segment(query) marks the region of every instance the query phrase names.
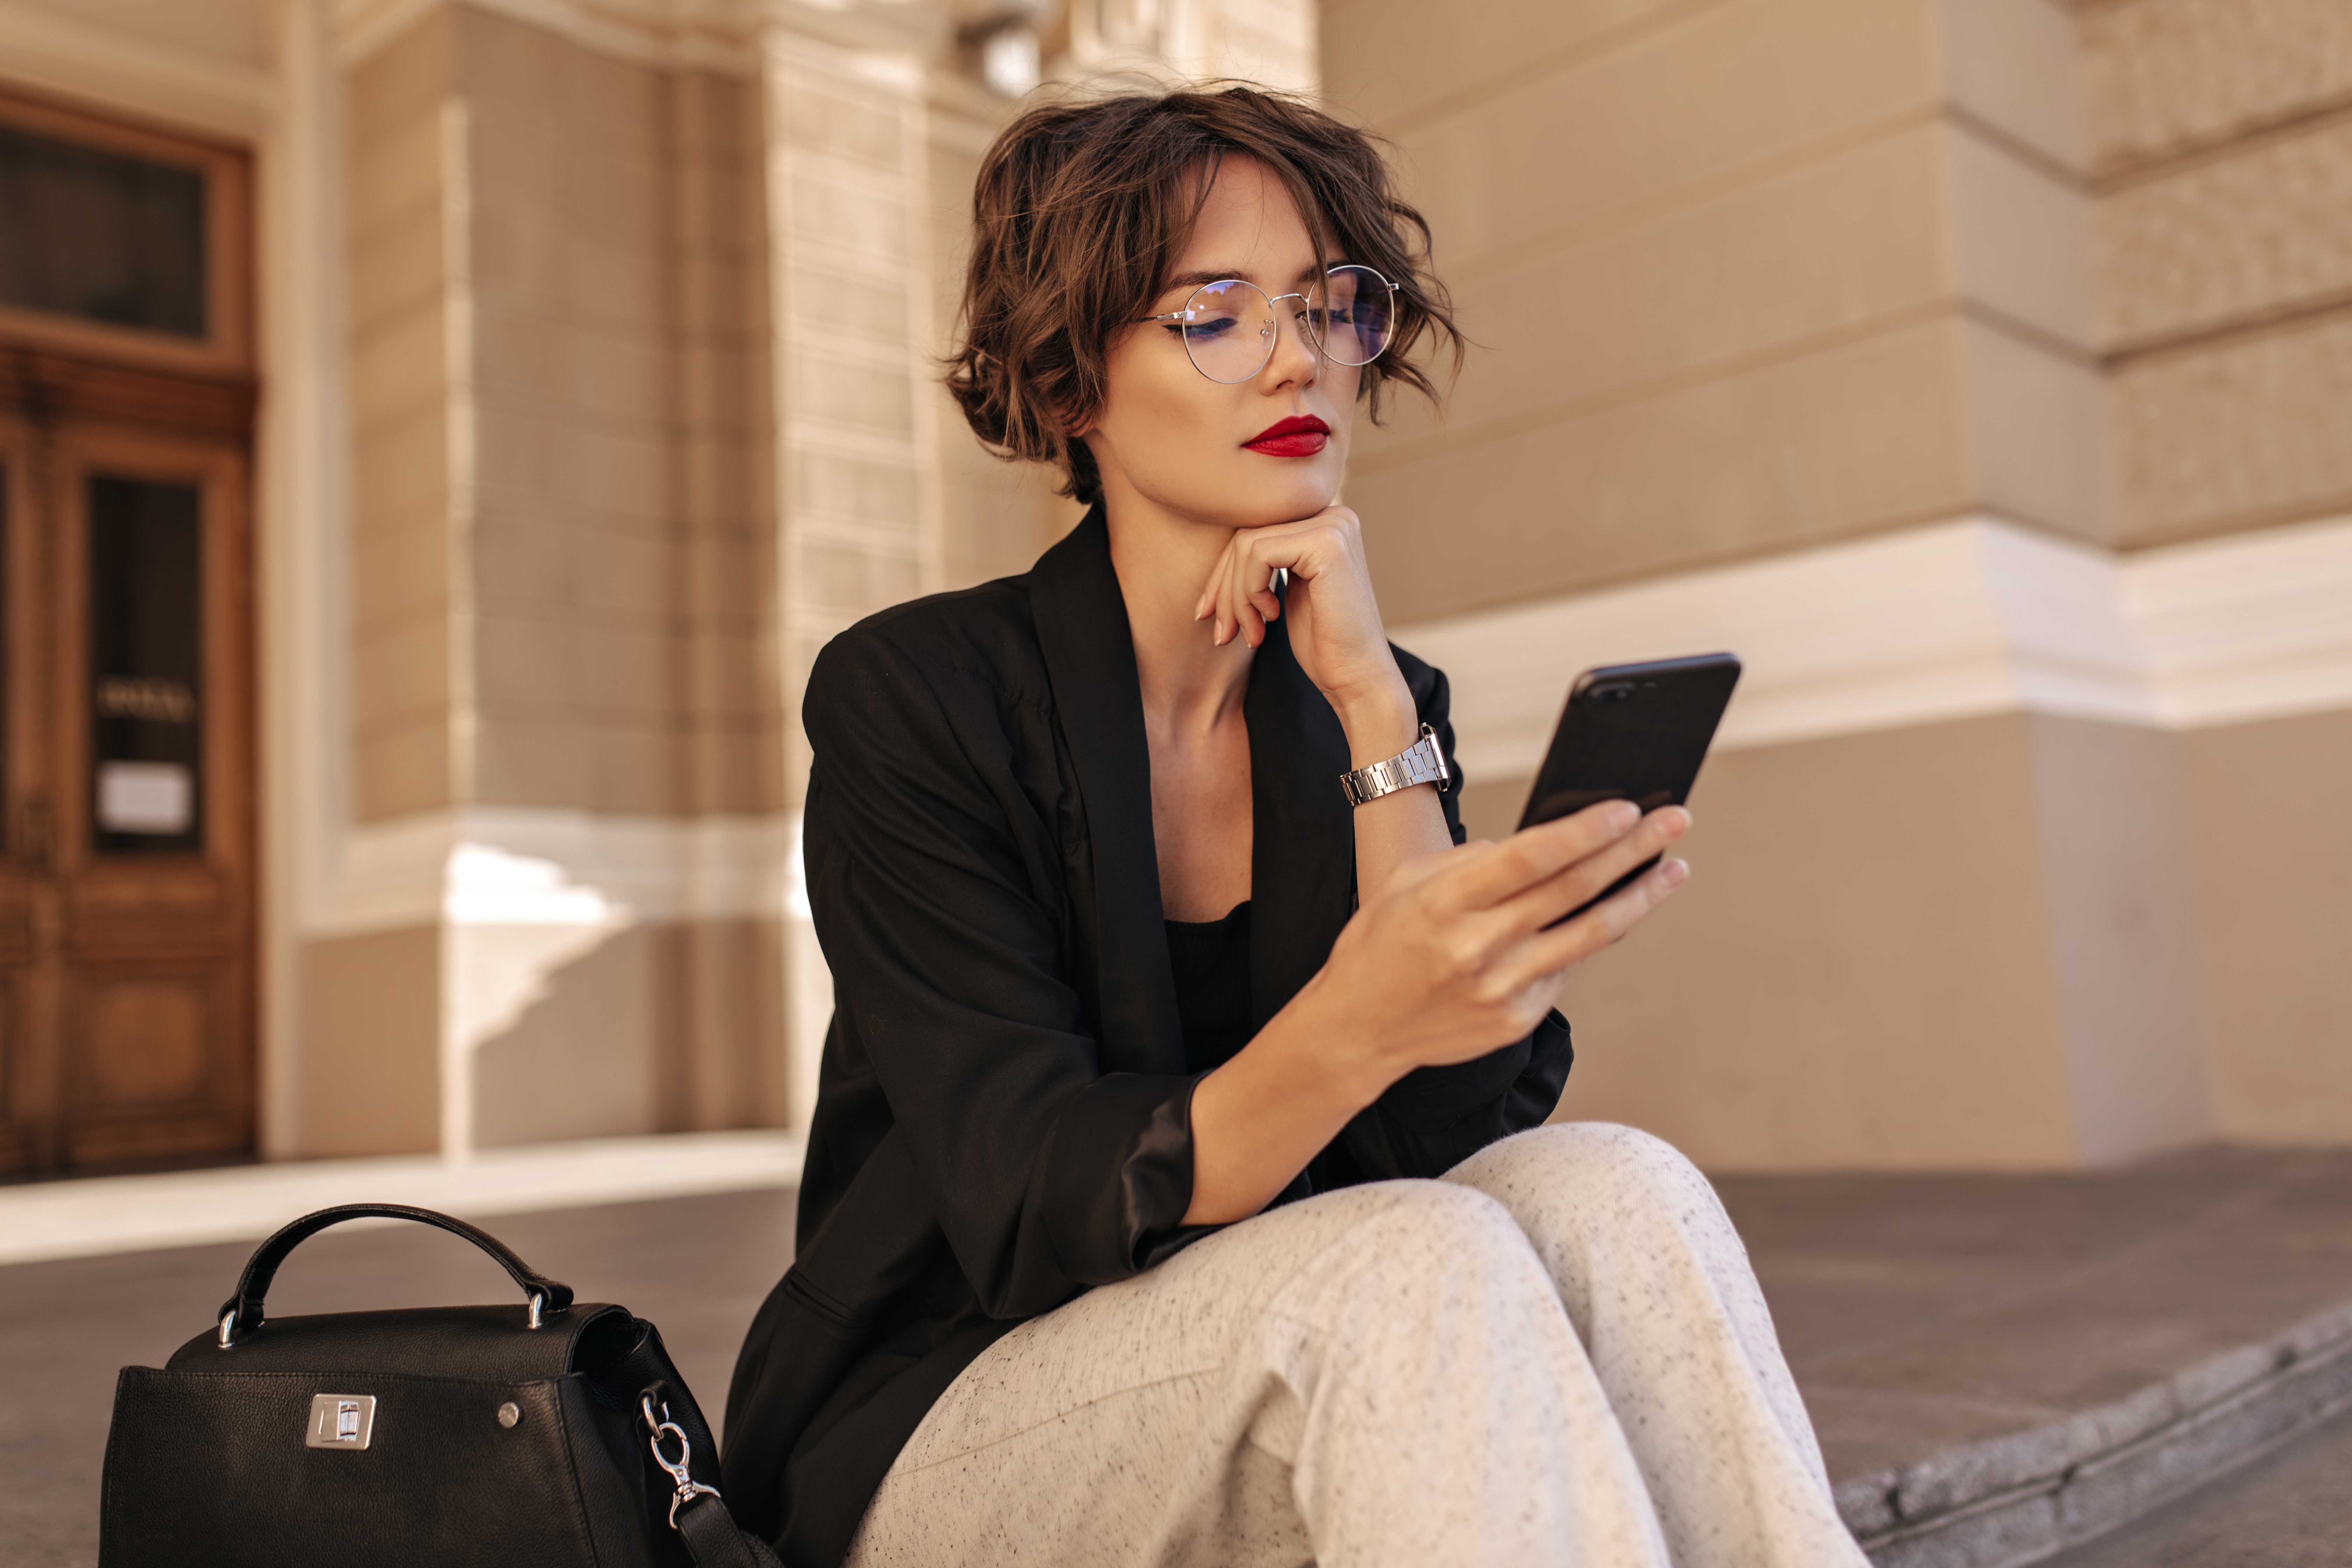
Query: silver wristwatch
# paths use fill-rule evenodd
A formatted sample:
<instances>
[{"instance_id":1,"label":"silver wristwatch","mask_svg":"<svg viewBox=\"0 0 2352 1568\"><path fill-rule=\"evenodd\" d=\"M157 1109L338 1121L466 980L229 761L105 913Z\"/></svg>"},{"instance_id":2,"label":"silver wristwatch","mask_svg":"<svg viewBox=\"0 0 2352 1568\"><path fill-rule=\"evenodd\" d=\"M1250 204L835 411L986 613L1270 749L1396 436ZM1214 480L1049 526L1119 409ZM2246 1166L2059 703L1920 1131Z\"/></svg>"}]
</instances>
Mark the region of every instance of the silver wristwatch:
<instances>
[{"instance_id":1,"label":"silver wristwatch","mask_svg":"<svg viewBox=\"0 0 2352 1568\"><path fill-rule=\"evenodd\" d=\"M1339 775L1343 791L1350 805L1355 806L1422 784L1435 784L1441 795L1450 786L1450 770L1432 726L1422 724L1419 741L1394 757Z\"/></svg>"}]
</instances>

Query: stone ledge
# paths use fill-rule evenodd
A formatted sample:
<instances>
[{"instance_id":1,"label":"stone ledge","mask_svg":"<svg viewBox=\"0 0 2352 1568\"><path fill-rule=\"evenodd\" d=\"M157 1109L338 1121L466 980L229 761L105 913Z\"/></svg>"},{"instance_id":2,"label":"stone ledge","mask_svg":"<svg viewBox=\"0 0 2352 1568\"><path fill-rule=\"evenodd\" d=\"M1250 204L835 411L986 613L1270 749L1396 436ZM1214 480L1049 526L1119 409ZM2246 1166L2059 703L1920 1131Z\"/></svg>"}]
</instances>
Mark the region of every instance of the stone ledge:
<instances>
[{"instance_id":1,"label":"stone ledge","mask_svg":"<svg viewBox=\"0 0 2352 1568\"><path fill-rule=\"evenodd\" d=\"M2019 1568L2117 1527L2352 1405L2352 1303L2345 1303L2266 1340L2212 1358L2116 1402L2048 1425L1944 1452L1915 1464L1843 1482L1835 1489L1841 1513L1878 1568Z\"/></svg>"}]
</instances>

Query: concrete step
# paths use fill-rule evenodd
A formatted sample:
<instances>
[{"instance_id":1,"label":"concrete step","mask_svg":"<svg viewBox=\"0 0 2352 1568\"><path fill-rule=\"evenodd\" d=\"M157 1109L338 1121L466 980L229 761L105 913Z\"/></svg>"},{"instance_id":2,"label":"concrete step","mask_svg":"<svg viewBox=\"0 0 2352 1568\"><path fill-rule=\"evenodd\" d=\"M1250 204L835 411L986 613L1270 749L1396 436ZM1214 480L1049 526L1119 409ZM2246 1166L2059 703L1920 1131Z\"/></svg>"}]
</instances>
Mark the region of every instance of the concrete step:
<instances>
[{"instance_id":1,"label":"concrete step","mask_svg":"<svg viewBox=\"0 0 2352 1568\"><path fill-rule=\"evenodd\" d=\"M2067 1419L1941 1453L1914 1465L1842 1481L1836 1489L1842 1515L1879 1568L2000 1568L2042 1562L2125 1525L2352 1410L2352 1301L2271 1338L2209 1360L2128 1397ZM2352 1474L2337 1477L2338 1496L2352 1500ZM2352 1560L2352 1516L2339 1544Z\"/></svg>"},{"instance_id":2,"label":"concrete step","mask_svg":"<svg viewBox=\"0 0 2352 1568\"><path fill-rule=\"evenodd\" d=\"M2047 1568L2338 1568L2352 1559L2352 1412L2326 1422L2109 1535L2047 1560Z\"/></svg>"},{"instance_id":3,"label":"concrete step","mask_svg":"<svg viewBox=\"0 0 2352 1568\"><path fill-rule=\"evenodd\" d=\"M2352 1399L2352 1151L2210 1148L2115 1171L2041 1175L1720 1178L1718 1184L1748 1245L1823 1445L1845 1518L1883 1568L2001 1568L2041 1561L2116 1528L2339 1411Z\"/></svg>"}]
</instances>

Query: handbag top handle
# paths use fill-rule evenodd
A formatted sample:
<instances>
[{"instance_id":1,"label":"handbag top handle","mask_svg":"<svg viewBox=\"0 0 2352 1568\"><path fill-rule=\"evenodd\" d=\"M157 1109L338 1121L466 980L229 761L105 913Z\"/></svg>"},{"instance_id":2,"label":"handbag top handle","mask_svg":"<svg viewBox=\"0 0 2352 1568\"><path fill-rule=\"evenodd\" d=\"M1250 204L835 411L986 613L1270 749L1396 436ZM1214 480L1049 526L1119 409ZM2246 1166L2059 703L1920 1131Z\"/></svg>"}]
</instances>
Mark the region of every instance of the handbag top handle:
<instances>
[{"instance_id":1,"label":"handbag top handle","mask_svg":"<svg viewBox=\"0 0 2352 1568\"><path fill-rule=\"evenodd\" d=\"M468 1241L498 1261L525 1292L529 1301L529 1327L539 1329L544 1316L563 1312L573 1303L572 1288L541 1274L494 1237L456 1217L423 1207L384 1204L349 1204L320 1209L289 1223L262 1243L246 1265L234 1295L220 1308L218 1343L227 1350L265 1322L264 1298L278 1268L299 1244L322 1230L347 1220L373 1217L412 1220L442 1228Z\"/></svg>"}]
</instances>

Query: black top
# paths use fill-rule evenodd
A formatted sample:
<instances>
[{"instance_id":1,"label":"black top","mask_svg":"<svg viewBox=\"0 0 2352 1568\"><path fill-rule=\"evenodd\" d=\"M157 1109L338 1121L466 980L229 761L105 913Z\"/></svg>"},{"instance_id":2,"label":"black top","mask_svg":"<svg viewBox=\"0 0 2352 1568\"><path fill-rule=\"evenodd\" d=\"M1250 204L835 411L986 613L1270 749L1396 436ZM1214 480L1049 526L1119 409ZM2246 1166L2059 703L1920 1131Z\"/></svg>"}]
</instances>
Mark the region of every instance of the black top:
<instances>
[{"instance_id":1,"label":"black top","mask_svg":"<svg viewBox=\"0 0 2352 1568\"><path fill-rule=\"evenodd\" d=\"M1164 921L1182 1035L1186 1071L1199 1076L1231 1059L1254 1036L1250 1011L1249 902L1244 900L1220 920L1203 922Z\"/></svg>"},{"instance_id":2,"label":"black top","mask_svg":"<svg viewBox=\"0 0 2352 1568\"><path fill-rule=\"evenodd\" d=\"M814 756L803 822L810 902L836 994L800 1194L797 1259L754 1318L729 1389L722 1479L731 1511L798 1568L834 1568L889 1464L940 1393L996 1336L1097 1285L1132 1277L1204 1233L1180 1224L1191 1199L1190 1065L1159 893L1147 742L1129 624L1099 507L1025 574L883 611L835 638L815 661L803 713ZM1283 620L1254 656L1246 695L1254 827L1248 944L1250 1028L1261 1027L1321 966L1355 902L1352 816L1337 781L1350 761L1339 720L1291 657ZM1468 1063L1410 1073L1351 1121L1282 1194L1286 1199L1374 1178L1435 1175L1499 1137L1541 1122L1556 1104L1571 1060L1568 1029L1555 1014L1527 1038ZM1419 713L1452 753L1446 686L1442 674L1402 651L1397 659ZM1457 792L1441 798L1458 843Z\"/></svg>"}]
</instances>

